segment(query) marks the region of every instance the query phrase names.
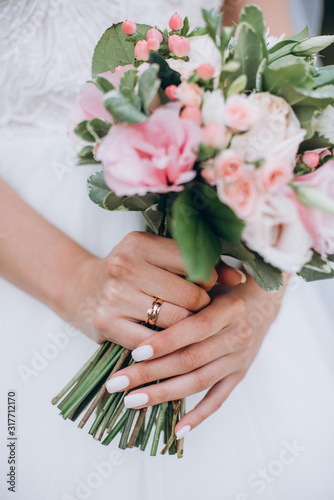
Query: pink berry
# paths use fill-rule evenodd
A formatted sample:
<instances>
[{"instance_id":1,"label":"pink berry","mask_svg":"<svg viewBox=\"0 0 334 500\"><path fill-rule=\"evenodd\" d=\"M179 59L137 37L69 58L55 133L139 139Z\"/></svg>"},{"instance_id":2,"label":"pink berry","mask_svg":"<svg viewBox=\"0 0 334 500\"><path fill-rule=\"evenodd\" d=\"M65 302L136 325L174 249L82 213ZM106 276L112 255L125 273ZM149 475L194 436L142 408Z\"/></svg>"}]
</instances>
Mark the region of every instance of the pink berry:
<instances>
[{"instance_id":1,"label":"pink berry","mask_svg":"<svg viewBox=\"0 0 334 500\"><path fill-rule=\"evenodd\" d=\"M154 39L158 40L160 44L163 42L163 36L160 31L155 28L152 28L147 32L146 36L147 40Z\"/></svg>"},{"instance_id":2,"label":"pink berry","mask_svg":"<svg viewBox=\"0 0 334 500\"><path fill-rule=\"evenodd\" d=\"M200 126L202 123L202 114L200 110L196 107L194 106L187 106L182 110L181 115L180 115L182 119L185 119L191 121Z\"/></svg>"},{"instance_id":3,"label":"pink berry","mask_svg":"<svg viewBox=\"0 0 334 500\"><path fill-rule=\"evenodd\" d=\"M165 88L165 93L170 100L173 101L177 101L177 97L176 96L178 88L176 85L170 85Z\"/></svg>"},{"instance_id":4,"label":"pink berry","mask_svg":"<svg viewBox=\"0 0 334 500\"><path fill-rule=\"evenodd\" d=\"M327 150L323 150L320 154L320 159L322 160L328 156L332 156L332 154L330 150L326 149Z\"/></svg>"},{"instance_id":5,"label":"pink berry","mask_svg":"<svg viewBox=\"0 0 334 500\"><path fill-rule=\"evenodd\" d=\"M204 81L210 80L214 75L214 67L209 63L202 63L197 69L197 73L199 78Z\"/></svg>"},{"instance_id":6,"label":"pink berry","mask_svg":"<svg viewBox=\"0 0 334 500\"><path fill-rule=\"evenodd\" d=\"M170 51L173 52L174 52L174 47L175 41L179 38L178 35L171 35L168 40L168 46Z\"/></svg>"},{"instance_id":7,"label":"pink berry","mask_svg":"<svg viewBox=\"0 0 334 500\"><path fill-rule=\"evenodd\" d=\"M160 44L158 40L154 38L150 38L152 39L148 39L147 44L149 50L152 51L156 51L160 48Z\"/></svg>"},{"instance_id":8,"label":"pink berry","mask_svg":"<svg viewBox=\"0 0 334 500\"><path fill-rule=\"evenodd\" d=\"M124 34L129 35L133 35L136 31L136 25L134 21L130 20L127 20L123 22L122 26L122 30Z\"/></svg>"},{"instance_id":9,"label":"pink berry","mask_svg":"<svg viewBox=\"0 0 334 500\"><path fill-rule=\"evenodd\" d=\"M319 164L320 159L320 155L317 153L313 151L309 151L305 153L304 153L302 157L302 160L305 166L312 169L316 168Z\"/></svg>"},{"instance_id":10,"label":"pink berry","mask_svg":"<svg viewBox=\"0 0 334 500\"><path fill-rule=\"evenodd\" d=\"M120 70L123 66L121 65L117 66L116 66L114 71L115 73Z\"/></svg>"},{"instance_id":11,"label":"pink berry","mask_svg":"<svg viewBox=\"0 0 334 500\"><path fill-rule=\"evenodd\" d=\"M148 47L148 42L145 40L141 40L136 43L134 51L135 53L135 57L137 60L148 61L149 59L149 53L150 51Z\"/></svg>"},{"instance_id":12,"label":"pink berry","mask_svg":"<svg viewBox=\"0 0 334 500\"><path fill-rule=\"evenodd\" d=\"M184 37L181 37L177 36L177 38L172 42L173 50L176 56L181 58L184 57L188 56L190 52L190 44L188 39Z\"/></svg>"},{"instance_id":13,"label":"pink berry","mask_svg":"<svg viewBox=\"0 0 334 500\"><path fill-rule=\"evenodd\" d=\"M176 31L182 29L184 23L182 17L177 13L176 13L172 15L169 21L169 26L171 30Z\"/></svg>"}]
</instances>

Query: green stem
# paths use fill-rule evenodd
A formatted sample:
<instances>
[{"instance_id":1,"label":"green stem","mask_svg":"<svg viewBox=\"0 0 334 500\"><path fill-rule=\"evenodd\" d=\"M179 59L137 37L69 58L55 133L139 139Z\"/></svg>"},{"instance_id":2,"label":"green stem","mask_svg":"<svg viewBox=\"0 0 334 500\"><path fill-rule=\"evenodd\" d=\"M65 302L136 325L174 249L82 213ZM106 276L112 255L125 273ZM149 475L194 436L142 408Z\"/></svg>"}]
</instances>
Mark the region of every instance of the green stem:
<instances>
[{"instance_id":1,"label":"green stem","mask_svg":"<svg viewBox=\"0 0 334 500\"><path fill-rule=\"evenodd\" d=\"M165 413L167 408L168 404L167 402L160 404L159 415L158 417L152 444L150 455L152 456L156 456L160 435L164 422Z\"/></svg>"},{"instance_id":2,"label":"green stem","mask_svg":"<svg viewBox=\"0 0 334 500\"><path fill-rule=\"evenodd\" d=\"M147 427L145 430L142 442L140 448L143 451L145 451L148 442L156 417L157 413L159 409L159 405L157 405L152 407L150 416Z\"/></svg>"},{"instance_id":3,"label":"green stem","mask_svg":"<svg viewBox=\"0 0 334 500\"><path fill-rule=\"evenodd\" d=\"M127 446L128 441L130 432L134 419L135 416L138 411L139 410L131 409L128 414L127 420L126 421L124 427L119 445L119 448L124 450Z\"/></svg>"},{"instance_id":4,"label":"green stem","mask_svg":"<svg viewBox=\"0 0 334 500\"><path fill-rule=\"evenodd\" d=\"M117 423L110 433L105 439L102 443L104 445L109 445L111 442L122 428L124 425L128 415L129 411L128 409Z\"/></svg>"}]
</instances>

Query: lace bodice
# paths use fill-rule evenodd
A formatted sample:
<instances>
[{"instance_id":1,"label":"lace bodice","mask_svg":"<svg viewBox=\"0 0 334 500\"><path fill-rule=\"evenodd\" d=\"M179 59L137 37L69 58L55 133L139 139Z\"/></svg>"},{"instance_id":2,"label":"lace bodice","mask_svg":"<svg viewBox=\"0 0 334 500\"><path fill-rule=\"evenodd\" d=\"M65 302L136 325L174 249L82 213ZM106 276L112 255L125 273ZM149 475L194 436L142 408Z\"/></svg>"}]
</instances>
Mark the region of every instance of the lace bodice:
<instances>
[{"instance_id":1,"label":"lace bodice","mask_svg":"<svg viewBox=\"0 0 334 500\"><path fill-rule=\"evenodd\" d=\"M0 127L24 127L25 130L38 127L42 132L57 131L64 133L69 113L76 95L83 84L90 76L90 69L93 50L103 31L113 23L129 18L139 22L167 25L170 15L177 10L182 15L188 15L193 26L202 24L201 11L204 0L140 0L0 0L0 61L1 65L0 80ZM211 6L218 10L222 0L210 0L205 2L206 7Z\"/></svg>"}]
</instances>

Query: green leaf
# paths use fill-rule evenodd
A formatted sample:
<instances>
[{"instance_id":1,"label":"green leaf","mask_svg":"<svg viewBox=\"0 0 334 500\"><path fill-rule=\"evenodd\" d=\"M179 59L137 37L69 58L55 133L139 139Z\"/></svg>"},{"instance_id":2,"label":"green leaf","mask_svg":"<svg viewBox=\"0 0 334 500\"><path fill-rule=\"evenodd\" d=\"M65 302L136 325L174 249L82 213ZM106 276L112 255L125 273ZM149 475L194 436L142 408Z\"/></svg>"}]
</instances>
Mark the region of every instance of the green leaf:
<instances>
[{"instance_id":1,"label":"green leaf","mask_svg":"<svg viewBox=\"0 0 334 500\"><path fill-rule=\"evenodd\" d=\"M94 159L93 152L93 146L87 145L78 153L77 158L78 156L77 165L95 164L99 164L101 162L99 162Z\"/></svg>"},{"instance_id":2,"label":"green leaf","mask_svg":"<svg viewBox=\"0 0 334 500\"><path fill-rule=\"evenodd\" d=\"M254 5L248 5L243 8L240 17L240 22L245 22L249 24L254 30L256 34L262 45L263 53L264 54L268 53L267 52L265 37L265 24L262 11L258 6Z\"/></svg>"},{"instance_id":3,"label":"green leaf","mask_svg":"<svg viewBox=\"0 0 334 500\"><path fill-rule=\"evenodd\" d=\"M315 187L311 185L301 184L303 185L298 185L291 183L291 187L293 188L298 199L303 205L319 210L327 214L334 216L334 199L329 197L325 192L321 191ZM334 218L333 223L334 225Z\"/></svg>"},{"instance_id":4,"label":"green leaf","mask_svg":"<svg viewBox=\"0 0 334 500\"><path fill-rule=\"evenodd\" d=\"M296 115L301 125L301 127L307 131L307 135L305 136L305 140L311 139L314 135L314 132L312 124L314 114L317 110L317 108L316 107L306 106L296 106L294 109Z\"/></svg>"},{"instance_id":5,"label":"green leaf","mask_svg":"<svg viewBox=\"0 0 334 500\"><path fill-rule=\"evenodd\" d=\"M111 123L106 120L98 118L94 118L94 119L87 121L86 125L87 129L88 132L94 137L95 141L98 141L106 135L110 129L111 125Z\"/></svg>"},{"instance_id":6,"label":"green leaf","mask_svg":"<svg viewBox=\"0 0 334 500\"><path fill-rule=\"evenodd\" d=\"M158 73L160 69L159 65L153 63L141 76L139 80L138 94L144 111L149 116L149 106L156 95L160 87L161 80L157 78Z\"/></svg>"},{"instance_id":7,"label":"green leaf","mask_svg":"<svg viewBox=\"0 0 334 500\"><path fill-rule=\"evenodd\" d=\"M97 76L94 83L103 93L109 92L111 90L115 90L115 88L113 84L107 79L101 76Z\"/></svg>"},{"instance_id":8,"label":"green leaf","mask_svg":"<svg viewBox=\"0 0 334 500\"><path fill-rule=\"evenodd\" d=\"M309 67L302 59L296 58L293 56L286 56L271 64L267 67L263 73L263 89L276 95L284 85L289 85L292 87L297 87L301 89L312 89L314 85L314 80L310 74Z\"/></svg>"},{"instance_id":9,"label":"green leaf","mask_svg":"<svg viewBox=\"0 0 334 500\"><path fill-rule=\"evenodd\" d=\"M95 142L95 137L87 130L87 126L88 120L81 122L75 127L74 132L77 135L82 139L87 142Z\"/></svg>"},{"instance_id":10,"label":"green leaf","mask_svg":"<svg viewBox=\"0 0 334 500\"><path fill-rule=\"evenodd\" d=\"M301 144L299 149L299 153L302 153L306 151L311 151L317 149L323 149L332 148L334 145L330 140L318 134L315 134L312 138L305 141Z\"/></svg>"},{"instance_id":11,"label":"green leaf","mask_svg":"<svg viewBox=\"0 0 334 500\"><path fill-rule=\"evenodd\" d=\"M164 90L168 85L176 85L176 86L180 85L181 81L180 73L177 72L171 69L168 64L160 55L155 52L151 52L149 56L149 60L150 64L158 64L159 70L157 76L161 81L161 86Z\"/></svg>"},{"instance_id":12,"label":"green leaf","mask_svg":"<svg viewBox=\"0 0 334 500\"><path fill-rule=\"evenodd\" d=\"M154 193L147 193L146 195L140 196L139 195L124 197L123 201L123 205L126 210L133 211L145 211L153 205L158 204L161 195Z\"/></svg>"},{"instance_id":13,"label":"green leaf","mask_svg":"<svg viewBox=\"0 0 334 500\"><path fill-rule=\"evenodd\" d=\"M222 66L222 69L220 77L220 82L224 82L226 78L235 73L240 69L240 63L236 61L230 61Z\"/></svg>"},{"instance_id":14,"label":"green leaf","mask_svg":"<svg viewBox=\"0 0 334 500\"><path fill-rule=\"evenodd\" d=\"M244 261L243 264L245 269L254 279L261 288L269 292L277 292L282 288L284 284L284 280L282 272L280 270L265 262L260 256L256 254L255 259L251 260Z\"/></svg>"},{"instance_id":15,"label":"green leaf","mask_svg":"<svg viewBox=\"0 0 334 500\"><path fill-rule=\"evenodd\" d=\"M256 91L258 92L262 92L263 88L262 82L263 80L263 74L267 66L267 60L268 59L264 58L263 59L261 62L256 75Z\"/></svg>"},{"instance_id":16,"label":"green leaf","mask_svg":"<svg viewBox=\"0 0 334 500\"><path fill-rule=\"evenodd\" d=\"M247 77L244 73L232 81L232 82L227 88L225 92L225 97L227 98L232 95L235 94L241 93L246 89L247 85Z\"/></svg>"},{"instance_id":17,"label":"green leaf","mask_svg":"<svg viewBox=\"0 0 334 500\"><path fill-rule=\"evenodd\" d=\"M313 251L313 255L311 260L303 267L307 269L327 274L331 274L332 273L332 269L330 264L328 260L327 259L323 259L319 253L315 251Z\"/></svg>"},{"instance_id":18,"label":"green leaf","mask_svg":"<svg viewBox=\"0 0 334 500\"><path fill-rule=\"evenodd\" d=\"M230 42L235 31L235 26L230 26L232 27L224 27L221 29L220 42L220 50L223 56L225 51L229 45Z\"/></svg>"},{"instance_id":19,"label":"green leaf","mask_svg":"<svg viewBox=\"0 0 334 500\"><path fill-rule=\"evenodd\" d=\"M297 274L300 276L307 282L310 282L334 278L334 272L332 269L331 273L325 273L310 269L309 269L305 267Z\"/></svg>"},{"instance_id":20,"label":"green leaf","mask_svg":"<svg viewBox=\"0 0 334 500\"><path fill-rule=\"evenodd\" d=\"M160 229L164 221L165 214L159 210L158 203L153 205L152 205L145 210L142 214L145 221L154 234L159 234Z\"/></svg>"},{"instance_id":21,"label":"green leaf","mask_svg":"<svg viewBox=\"0 0 334 500\"><path fill-rule=\"evenodd\" d=\"M134 124L143 122L147 120L147 116L136 108L129 100L125 98L121 92L116 90L114 90L105 94L103 101L106 108L112 116L115 122L123 123L128 124Z\"/></svg>"},{"instance_id":22,"label":"green leaf","mask_svg":"<svg viewBox=\"0 0 334 500\"><path fill-rule=\"evenodd\" d=\"M135 69L130 69L123 74L120 80L119 90L126 99L132 103L135 108L139 111L141 107L140 104L140 100L135 92L135 87L137 83L138 79L137 70Z\"/></svg>"},{"instance_id":23,"label":"green leaf","mask_svg":"<svg viewBox=\"0 0 334 500\"><path fill-rule=\"evenodd\" d=\"M104 32L95 49L92 64L92 77L94 78L99 74L109 70L113 72L118 65L122 65L133 64L135 60L134 53L134 44L127 40L127 35L124 34L122 30L122 23L118 23L113 25ZM136 24L137 28L136 32L140 39L145 39L147 31L152 27L144 24Z\"/></svg>"},{"instance_id":24,"label":"green leaf","mask_svg":"<svg viewBox=\"0 0 334 500\"><path fill-rule=\"evenodd\" d=\"M184 23L180 33L180 36L186 36L188 34L190 27L190 25L189 18L187 17L184 18Z\"/></svg>"},{"instance_id":25,"label":"green leaf","mask_svg":"<svg viewBox=\"0 0 334 500\"><path fill-rule=\"evenodd\" d=\"M221 25L223 13L215 14L213 13L213 9L209 10L205 9L202 9L202 11L203 17L207 25L208 32L210 36L213 40L216 45L216 37L218 33L218 31Z\"/></svg>"},{"instance_id":26,"label":"green leaf","mask_svg":"<svg viewBox=\"0 0 334 500\"><path fill-rule=\"evenodd\" d=\"M193 197L190 190L186 190L178 197L173 206L173 219L172 228L173 236L179 247L188 277L194 282L201 281L205 282L209 280L213 269L220 259L221 247L219 239L209 227L193 204Z\"/></svg>"},{"instance_id":27,"label":"green leaf","mask_svg":"<svg viewBox=\"0 0 334 500\"><path fill-rule=\"evenodd\" d=\"M222 255L230 256L241 261L249 261L255 259L255 254L249 251L242 242L237 243L233 243L223 240L222 241Z\"/></svg>"},{"instance_id":28,"label":"green leaf","mask_svg":"<svg viewBox=\"0 0 334 500\"><path fill-rule=\"evenodd\" d=\"M334 36L324 35L321 36L313 37L303 41L299 42L293 49L293 53L299 56L303 56L305 57L314 55L322 51L329 46L334 42Z\"/></svg>"},{"instance_id":29,"label":"green leaf","mask_svg":"<svg viewBox=\"0 0 334 500\"><path fill-rule=\"evenodd\" d=\"M323 67L318 69L318 74L314 77L315 83L316 88L331 84L334 84L334 65L330 65L330 66Z\"/></svg>"},{"instance_id":30,"label":"green leaf","mask_svg":"<svg viewBox=\"0 0 334 500\"><path fill-rule=\"evenodd\" d=\"M247 90L253 90L256 86L256 75L264 55L261 42L253 28L247 22L243 22L238 25L236 32L236 38L234 52L234 60L240 63L240 71L234 75L234 79L241 74L245 74L247 77Z\"/></svg>"},{"instance_id":31,"label":"green leaf","mask_svg":"<svg viewBox=\"0 0 334 500\"><path fill-rule=\"evenodd\" d=\"M112 192L106 184L104 179L103 172L96 172L89 177L87 181L88 194L91 200L96 204L103 208L104 208L104 201L106 197L112 193Z\"/></svg>"}]
</instances>

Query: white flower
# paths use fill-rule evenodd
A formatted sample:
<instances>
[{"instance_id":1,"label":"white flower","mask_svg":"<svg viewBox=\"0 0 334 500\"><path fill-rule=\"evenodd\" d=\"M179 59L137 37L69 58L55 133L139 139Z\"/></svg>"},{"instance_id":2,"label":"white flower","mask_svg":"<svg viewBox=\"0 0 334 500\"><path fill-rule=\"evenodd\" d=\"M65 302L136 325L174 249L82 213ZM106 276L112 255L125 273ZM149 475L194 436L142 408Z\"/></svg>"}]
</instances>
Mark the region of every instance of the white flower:
<instances>
[{"instance_id":1,"label":"white flower","mask_svg":"<svg viewBox=\"0 0 334 500\"><path fill-rule=\"evenodd\" d=\"M334 143L334 106L330 105L325 108L325 110L320 114L316 115L313 119L312 124L315 131L322 136L326 137L330 142Z\"/></svg>"},{"instance_id":2,"label":"white flower","mask_svg":"<svg viewBox=\"0 0 334 500\"><path fill-rule=\"evenodd\" d=\"M224 98L222 94L221 90L216 90L212 91L208 91L204 93L203 101L202 112L203 121L204 125L208 125L212 123L216 123L224 127Z\"/></svg>"},{"instance_id":3,"label":"white flower","mask_svg":"<svg viewBox=\"0 0 334 500\"><path fill-rule=\"evenodd\" d=\"M268 28L266 32L265 37L267 48L269 50L284 39L285 35L285 33L283 33L280 37L270 36L270 29Z\"/></svg>"},{"instance_id":4,"label":"white flower","mask_svg":"<svg viewBox=\"0 0 334 500\"><path fill-rule=\"evenodd\" d=\"M259 205L255 215L247 221L247 225L243 234L243 238L248 247L261 255L265 261L278 268L288 272L299 272L306 263L309 262L312 256L312 239L306 230L300 218L296 207L292 200L284 196L275 196L265 197Z\"/></svg>"},{"instance_id":5,"label":"white flower","mask_svg":"<svg viewBox=\"0 0 334 500\"><path fill-rule=\"evenodd\" d=\"M268 159L274 156L286 159L294 164L295 160L300 144L303 140L306 132L301 128L300 124L291 107L280 97L274 96L269 93L254 93L248 98L251 103L257 107L258 113L258 119L250 130L244 134L235 136L232 140L231 147L243 154L245 161L251 162L255 162L261 159Z\"/></svg>"}]
</instances>

